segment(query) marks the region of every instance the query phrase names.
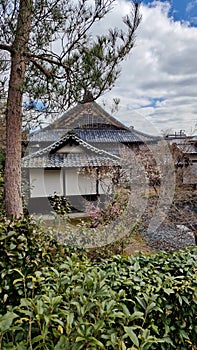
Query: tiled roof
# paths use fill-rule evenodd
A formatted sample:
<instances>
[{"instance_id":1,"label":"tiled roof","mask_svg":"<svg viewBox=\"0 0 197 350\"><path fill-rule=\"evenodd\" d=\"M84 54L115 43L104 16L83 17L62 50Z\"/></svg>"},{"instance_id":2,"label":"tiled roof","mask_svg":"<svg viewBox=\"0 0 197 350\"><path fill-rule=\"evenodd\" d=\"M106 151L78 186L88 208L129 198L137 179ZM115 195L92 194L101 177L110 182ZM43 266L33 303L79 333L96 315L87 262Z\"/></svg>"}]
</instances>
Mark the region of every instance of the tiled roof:
<instances>
[{"instance_id":1,"label":"tiled roof","mask_svg":"<svg viewBox=\"0 0 197 350\"><path fill-rule=\"evenodd\" d=\"M91 164L95 166L100 165L104 161L108 163L120 163L120 159L119 155L125 144L138 144L144 142L155 142L160 138L142 133L132 128L130 129L111 116L95 102L87 102L83 104L79 104L66 113L60 118L44 129L34 132L29 135L29 155L23 158L22 163L24 167L77 167ZM84 148L85 152L81 154L77 153L60 154L57 150L61 149L70 140L76 142L80 147ZM39 149L36 153L34 149Z\"/></svg>"},{"instance_id":2,"label":"tiled roof","mask_svg":"<svg viewBox=\"0 0 197 350\"><path fill-rule=\"evenodd\" d=\"M118 165L118 164L117 160L98 155L85 153L81 154L80 153L76 154L75 153L63 154L56 153L54 154L42 154L44 155L28 158L23 158L22 163L22 167L25 168L78 168L86 166L102 166Z\"/></svg>"},{"instance_id":3,"label":"tiled roof","mask_svg":"<svg viewBox=\"0 0 197 350\"><path fill-rule=\"evenodd\" d=\"M124 129L128 129L126 126L113 117L108 113L100 106L96 102L92 101L93 102L80 103L70 110L62 115L62 116L44 129L58 129L65 128L69 127L75 129L73 128L83 127L83 125L92 124L108 124L117 128Z\"/></svg>"},{"instance_id":4,"label":"tiled roof","mask_svg":"<svg viewBox=\"0 0 197 350\"><path fill-rule=\"evenodd\" d=\"M52 143L59 139L64 135L65 135L66 131L65 129L56 129L50 130L42 129L31 133L29 136L29 141L32 142L48 142ZM68 129L67 131L69 131Z\"/></svg>"},{"instance_id":5,"label":"tiled roof","mask_svg":"<svg viewBox=\"0 0 197 350\"><path fill-rule=\"evenodd\" d=\"M87 165L94 166L98 166L106 164L118 164L119 157L108 152L97 148L80 139L79 137L74 134L68 134L62 138L49 146L34 153L26 156L22 160L22 167L26 168L61 167L78 167ZM86 151L83 153L54 153L63 146L70 141L75 142L82 147Z\"/></svg>"},{"instance_id":6,"label":"tiled roof","mask_svg":"<svg viewBox=\"0 0 197 350\"><path fill-rule=\"evenodd\" d=\"M61 138L57 141L51 144L47 147L36 152L31 155L25 157L34 157L42 155L42 154L50 152L60 148L62 146L67 142L70 140L74 141L80 145L87 150L89 150L95 153L103 154L104 155L110 157L116 157L104 150L99 149L95 147L83 140L79 138L76 134L72 133L68 133L63 137Z\"/></svg>"},{"instance_id":7,"label":"tiled roof","mask_svg":"<svg viewBox=\"0 0 197 350\"><path fill-rule=\"evenodd\" d=\"M104 129L98 130L76 129L76 133L78 134L80 138L90 143L95 142L113 142L128 143L145 142L158 140L158 137L148 135L139 132L134 129L124 130L110 130Z\"/></svg>"},{"instance_id":8,"label":"tiled roof","mask_svg":"<svg viewBox=\"0 0 197 350\"><path fill-rule=\"evenodd\" d=\"M100 143L104 142L111 143L117 142L124 143L132 143L149 142L153 142L158 140L159 138L155 136L148 135L140 132L134 129L124 130L97 129L74 129L75 132L80 138L89 143ZM37 142L54 142L62 137L69 130L61 129L56 129L52 130L43 130L30 134L30 142L34 143Z\"/></svg>"},{"instance_id":9,"label":"tiled roof","mask_svg":"<svg viewBox=\"0 0 197 350\"><path fill-rule=\"evenodd\" d=\"M177 146L183 153L190 154L197 154L197 148L196 144L192 143L186 143L184 144L177 144Z\"/></svg>"},{"instance_id":10,"label":"tiled roof","mask_svg":"<svg viewBox=\"0 0 197 350\"><path fill-rule=\"evenodd\" d=\"M80 138L89 143L98 142L98 143L103 142L114 143L112 142L129 143L153 142L158 140L158 137L152 136L138 131L133 128L129 128L113 117L95 102L93 101L79 104L64 114L60 118L41 130L33 132L29 136L29 141L33 143L41 143L50 144L61 138L69 131L74 130L76 134L78 134Z\"/></svg>"}]
</instances>

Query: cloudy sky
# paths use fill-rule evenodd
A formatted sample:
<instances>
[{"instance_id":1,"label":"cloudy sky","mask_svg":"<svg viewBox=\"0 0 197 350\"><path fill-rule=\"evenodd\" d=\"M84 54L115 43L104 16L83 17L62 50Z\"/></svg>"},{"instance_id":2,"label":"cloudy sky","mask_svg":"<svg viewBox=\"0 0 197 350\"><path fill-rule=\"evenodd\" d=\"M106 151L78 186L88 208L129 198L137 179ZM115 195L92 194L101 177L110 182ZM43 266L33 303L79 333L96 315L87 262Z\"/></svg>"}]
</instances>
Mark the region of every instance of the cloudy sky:
<instances>
[{"instance_id":1,"label":"cloudy sky","mask_svg":"<svg viewBox=\"0 0 197 350\"><path fill-rule=\"evenodd\" d=\"M167 130L174 131L184 130L188 135L196 129L195 134L197 134L197 0L182 0L160 1L142 0L141 11L142 17L142 21L138 30L135 47L131 55L124 64L122 69L122 73L114 88L111 92L104 95L101 100L110 106L114 97L120 97L120 102L119 109L115 116L127 125L133 126L142 131L157 134ZM128 9L128 2L125 0L118 0L119 5L117 4L111 16L107 21L112 24L117 25L120 19L120 13L124 15Z\"/></svg>"}]
</instances>

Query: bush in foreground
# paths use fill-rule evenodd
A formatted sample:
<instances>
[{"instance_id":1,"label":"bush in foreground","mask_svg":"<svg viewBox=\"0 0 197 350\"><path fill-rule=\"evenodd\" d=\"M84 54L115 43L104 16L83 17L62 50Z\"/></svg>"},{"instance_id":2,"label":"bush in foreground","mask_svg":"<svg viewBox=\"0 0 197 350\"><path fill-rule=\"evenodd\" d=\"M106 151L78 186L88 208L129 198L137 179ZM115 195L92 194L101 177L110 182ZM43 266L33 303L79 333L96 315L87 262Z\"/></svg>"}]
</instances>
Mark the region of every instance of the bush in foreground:
<instances>
[{"instance_id":1,"label":"bush in foreground","mask_svg":"<svg viewBox=\"0 0 197 350\"><path fill-rule=\"evenodd\" d=\"M69 350L88 349L133 349L154 349L190 349L194 350L197 345L197 247L177 252L152 254L148 256L141 255L134 257L115 256L107 261L102 261L98 264L92 263L86 256L85 252L66 247L55 242L50 236L38 231L37 226L28 219L23 219L18 221L0 225L1 232L0 249L1 258L0 269L1 277L0 342L0 349L24 350L39 349Z\"/></svg>"}]
</instances>

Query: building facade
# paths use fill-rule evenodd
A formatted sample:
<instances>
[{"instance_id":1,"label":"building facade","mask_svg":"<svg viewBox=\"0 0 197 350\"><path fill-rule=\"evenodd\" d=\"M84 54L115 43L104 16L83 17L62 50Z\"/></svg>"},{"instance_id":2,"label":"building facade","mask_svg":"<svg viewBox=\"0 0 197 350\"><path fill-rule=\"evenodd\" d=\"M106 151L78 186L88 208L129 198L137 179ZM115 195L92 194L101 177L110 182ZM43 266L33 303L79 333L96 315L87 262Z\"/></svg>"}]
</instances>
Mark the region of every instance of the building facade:
<instances>
[{"instance_id":1,"label":"building facade","mask_svg":"<svg viewBox=\"0 0 197 350\"><path fill-rule=\"evenodd\" d=\"M119 169L121 165L121 158L123 153L137 149L146 143L156 143L159 138L154 136L147 135L132 128L128 128L108 113L94 101L91 101L79 104L70 110L57 120L46 127L29 135L29 141L26 153L22 160L23 171L27 174L29 182L30 193L28 207L31 212L47 212L51 210L50 204L48 198L55 195L67 197L70 201L73 208L80 210L84 209L84 200L96 201L99 197L100 201L110 189L111 185L109 179L105 174L104 169L110 172L110 169ZM87 170L92 168L93 177Z\"/></svg>"}]
</instances>

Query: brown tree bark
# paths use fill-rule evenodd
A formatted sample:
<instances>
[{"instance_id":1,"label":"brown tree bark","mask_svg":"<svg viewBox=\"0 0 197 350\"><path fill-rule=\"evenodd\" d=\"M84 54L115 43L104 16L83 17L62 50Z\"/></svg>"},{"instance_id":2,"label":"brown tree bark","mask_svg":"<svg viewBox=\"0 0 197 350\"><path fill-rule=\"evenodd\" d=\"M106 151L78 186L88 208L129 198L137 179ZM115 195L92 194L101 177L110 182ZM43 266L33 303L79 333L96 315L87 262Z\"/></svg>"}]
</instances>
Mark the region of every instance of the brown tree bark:
<instances>
[{"instance_id":1,"label":"brown tree bark","mask_svg":"<svg viewBox=\"0 0 197 350\"><path fill-rule=\"evenodd\" d=\"M7 216L20 217L23 213L22 199L21 192L21 143L22 121L22 100L24 79L26 67L26 51L30 33L32 0L20 0L20 4L17 27L15 38L11 47L11 69L8 94L6 117L6 155L5 178L5 199Z\"/></svg>"}]
</instances>

